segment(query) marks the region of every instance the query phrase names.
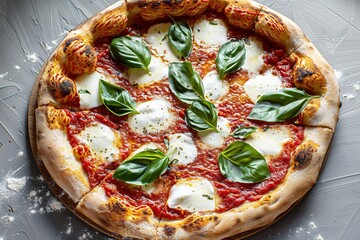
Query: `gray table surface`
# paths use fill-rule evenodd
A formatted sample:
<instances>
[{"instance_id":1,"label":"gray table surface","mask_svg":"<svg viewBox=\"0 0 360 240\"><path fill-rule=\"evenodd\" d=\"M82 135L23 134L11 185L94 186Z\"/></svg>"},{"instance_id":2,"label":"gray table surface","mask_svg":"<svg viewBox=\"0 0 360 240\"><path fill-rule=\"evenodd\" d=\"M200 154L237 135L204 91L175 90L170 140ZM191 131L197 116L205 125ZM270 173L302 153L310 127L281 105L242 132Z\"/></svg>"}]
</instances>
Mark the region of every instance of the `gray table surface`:
<instances>
[{"instance_id":1,"label":"gray table surface","mask_svg":"<svg viewBox=\"0 0 360 240\"><path fill-rule=\"evenodd\" d=\"M11 239L51 240L56 239L109 239L84 223L61 205L50 191L40 175L32 155L27 136L27 109L32 86L42 65L67 32L92 15L112 4L114 0L0 0L0 240ZM327 162L316 185L297 207L279 221L248 239L292 239L296 240L305 239L327 240L334 239L360 239L360 94L360 0L261 0L260 2L282 13L297 22L334 68L340 84L342 105L340 117Z\"/></svg>"}]
</instances>

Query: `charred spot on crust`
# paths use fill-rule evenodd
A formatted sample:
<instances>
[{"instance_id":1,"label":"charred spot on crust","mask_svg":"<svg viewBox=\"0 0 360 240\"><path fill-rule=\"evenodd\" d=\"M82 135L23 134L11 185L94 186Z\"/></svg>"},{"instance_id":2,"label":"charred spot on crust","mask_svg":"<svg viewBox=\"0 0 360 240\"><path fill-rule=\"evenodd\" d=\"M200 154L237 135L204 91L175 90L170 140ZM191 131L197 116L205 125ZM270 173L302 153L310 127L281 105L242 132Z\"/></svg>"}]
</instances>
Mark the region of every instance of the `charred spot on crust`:
<instances>
[{"instance_id":1,"label":"charred spot on crust","mask_svg":"<svg viewBox=\"0 0 360 240\"><path fill-rule=\"evenodd\" d=\"M77 40L77 38L71 38L65 41L65 45L63 51L66 52L68 48L71 44L73 41Z\"/></svg>"},{"instance_id":2,"label":"charred spot on crust","mask_svg":"<svg viewBox=\"0 0 360 240\"><path fill-rule=\"evenodd\" d=\"M110 204L109 203L108 207L110 211L110 212L115 211L117 213L122 213L126 212L126 208L125 208L118 202L114 202L116 203Z\"/></svg>"},{"instance_id":3,"label":"charred spot on crust","mask_svg":"<svg viewBox=\"0 0 360 240\"><path fill-rule=\"evenodd\" d=\"M164 230L165 235L169 237L175 234L176 227L175 229L175 227L170 227L172 226L165 225Z\"/></svg>"},{"instance_id":4,"label":"charred spot on crust","mask_svg":"<svg viewBox=\"0 0 360 240\"><path fill-rule=\"evenodd\" d=\"M92 46L86 45L85 48L84 52L87 57L93 57L94 53L91 47Z\"/></svg>"},{"instance_id":5,"label":"charred spot on crust","mask_svg":"<svg viewBox=\"0 0 360 240\"><path fill-rule=\"evenodd\" d=\"M308 145L301 149L300 149L298 153L295 155L295 159L296 163L295 166L296 168L305 167L308 162L312 159L313 153L315 150L313 146L309 145Z\"/></svg>"},{"instance_id":6,"label":"charred spot on crust","mask_svg":"<svg viewBox=\"0 0 360 240\"><path fill-rule=\"evenodd\" d=\"M298 68L297 71L297 80L298 82L302 82L304 78L308 76L312 76L314 73L315 72L302 68Z\"/></svg>"},{"instance_id":7,"label":"charred spot on crust","mask_svg":"<svg viewBox=\"0 0 360 240\"><path fill-rule=\"evenodd\" d=\"M62 96L65 97L71 94L74 86L73 85L72 81L71 81L67 79L63 81L62 81L59 86L60 86L60 91Z\"/></svg>"}]
</instances>

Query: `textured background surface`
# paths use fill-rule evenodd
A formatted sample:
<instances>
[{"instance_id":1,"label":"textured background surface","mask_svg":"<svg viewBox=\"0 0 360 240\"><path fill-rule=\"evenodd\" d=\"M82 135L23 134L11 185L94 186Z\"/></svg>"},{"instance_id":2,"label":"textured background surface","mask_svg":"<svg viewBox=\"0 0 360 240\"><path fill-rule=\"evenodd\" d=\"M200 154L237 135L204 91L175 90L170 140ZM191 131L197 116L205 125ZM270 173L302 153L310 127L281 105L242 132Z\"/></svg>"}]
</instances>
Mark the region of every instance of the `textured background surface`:
<instances>
[{"instance_id":1,"label":"textured background surface","mask_svg":"<svg viewBox=\"0 0 360 240\"><path fill-rule=\"evenodd\" d=\"M0 0L0 239L34 239L38 240L69 239L97 239L102 240L107 238L76 218L72 213L62 206L48 189L38 171L32 156L27 137L27 108L32 86L39 71L44 62L68 31L92 15L115 2L115 0ZM277 223L250 238L254 239L302 239L358 239L360 232L360 95L360 13L360 0L261 0L260 2L284 14L297 22L335 69L340 83L342 106L340 118L327 163L316 185L297 207Z\"/></svg>"}]
</instances>

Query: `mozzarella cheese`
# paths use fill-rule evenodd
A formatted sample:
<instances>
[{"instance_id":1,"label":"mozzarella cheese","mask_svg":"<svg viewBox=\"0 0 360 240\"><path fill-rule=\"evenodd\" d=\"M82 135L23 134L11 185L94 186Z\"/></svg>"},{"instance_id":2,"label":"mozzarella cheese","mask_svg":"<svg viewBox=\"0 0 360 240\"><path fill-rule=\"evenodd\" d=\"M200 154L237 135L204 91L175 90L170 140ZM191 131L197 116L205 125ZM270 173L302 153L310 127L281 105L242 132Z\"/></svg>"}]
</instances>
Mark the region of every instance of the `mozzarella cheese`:
<instances>
[{"instance_id":1,"label":"mozzarella cheese","mask_svg":"<svg viewBox=\"0 0 360 240\"><path fill-rule=\"evenodd\" d=\"M172 51L170 47L167 34L169 29L171 25L170 23L160 23L154 25L150 27L147 33L144 37L145 37L145 41L149 43L153 49L155 49L159 56L163 57L166 60L170 62L173 61L178 61L180 60Z\"/></svg>"},{"instance_id":2,"label":"mozzarella cheese","mask_svg":"<svg viewBox=\"0 0 360 240\"><path fill-rule=\"evenodd\" d=\"M244 87L246 93L255 104L259 98L263 95L270 92L276 91L282 88L282 83L281 79L277 76L273 75L270 71L263 75L257 75L256 77L252 78L245 82Z\"/></svg>"},{"instance_id":3,"label":"mozzarella cheese","mask_svg":"<svg viewBox=\"0 0 360 240\"><path fill-rule=\"evenodd\" d=\"M183 165L188 164L194 162L197 156L197 149L195 145L194 141L190 135L191 134L174 134L170 136L169 137L169 147L168 152L170 152L177 147L177 151L170 157L171 162L175 159L178 161L174 164L181 164Z\"/></svg>"},{"instance_id":4,"label":"mozzarella cheese","mask_svg":"<svg viewBox=\"0 0 360 240\"><path fill-rule=\"evenodd\" d=\"M163 80L168 74L168 68L166 64L158 57L152 55L150 65L149 63L149 68L150 74L146 72L146 70L138 68L130 68L128 71L128 77L131 84L133 85L137 84L140 88L141 87L147 86L159 81Z\"/></svg>"},{"instance_id":5,"label":"mozzarella cheese","mask_svg":"<svg viewBox=\"0 0 360 240\"><path fill-rule=\"evenodd\" d=\"M205 92L205 97L209 100L215 102L219 100L228 93L229 89L229 88L226 82L219 79L219 75L218 75L217 71L212 71L208 73L207 73L203 79L203 83Z\"/></svg>"},{"instance_id":6,"label":"mozzarella cheese","mask_svg":"<svg viewBox=\"0 0 360 240\"><path fill-rule=\"evenodd\" d=\"M204 20L196 21L194 25L194 30L193 30L195 42L200 45L204 44L209 46L212 47L217 47L223 44L228 41L227 34L227 28L222 20L218 19L216 19L212 21Z\"/></svg>"},{"instance_id":7,"label":"mozzarella cheese","mask_svg":"<svg viewBox=\"0 0 360 240\"><path fill-rule=\"evenodd\" d=\"M245 44L246 56L242 69L246 70L250 73L253 73L258 74L261 68L264 63L263 56L263 51L264 53L262 42L253 37L250 37L249 40L250 40L250 44Z\"/></svg>"},{"instance_id":8,"label":"mozzarella cheese","mask_svg":"<svg viewBox=\"0 0 360 240\"><path fill-rule=\"evenodd\" d=\"M218 132L217 132L210 130L209 130L197 133L203 142L204 142L211 147L215 147L213 148L219 147L224 143L224 139L231 133L231 128L229 122L226 118L222 117L218 117L217 128Z\"/></svg>"},{"instance_id":9,"label":"mozzarella cheese","mask_svg":"<svg viewBox=\"0 0 360 240\"><path fill-rule=\"evenodd\" d=\"M96 71L95 72L88 74L83 74L77 77L75 80L76 87L80 97L80 108L83 109L89 109L100 106L103 104L100 98L99 89L99 83L100 79L107 80L108 82L108 77Z\"/></svg>"},{"instance_id":10,"label":"mozzarella cheese","mask_svg":"<svg viewBox=\"0 0 360 240\"><path fill-rule=\"evenodd\" d=\"M167 203L170 208L178 208L192 212L212 210L215 210L215 192L213 187L211 183L207 180L203 178L193 178L191 179L181 179L171 188L169 197Z\"/></svg>"},{"instance_id":11,"label":"mozzarella cheese","mask_svg":"<svg viewBox=\"0 0 360 240\"><path fill-rule=\"evenodd\" d=\"M275 156L279 155L283 147L283 145L291 139L291 132L289 128L285 126L277 126L268 128L266 131L259 129L254 133L250 135L250 137L244 140L257 150L264 156Z\"/></svg>"},{"instance_id":12,"label":"mozzarella cheese","mask_svg":"<svg viewBox=\"0 0 360 240\"><path fill-rule=\"evenodd\" d=\"M170 112L171 104L167 101L161 98L157 98L147 102L140 103L136 108L139 113L134 115L129 116L129 123L131 128L136 132L142 134L158 134L165 130L172 125L175 120L174 114Z\"/></svg>"},{"instance_id":13,"label":"mozzarella cheese","mask_svg":"<svg viewBox=\"0 0 360 240\"><path fill-rule=\"evenodd\" d=\"M89 146L92 154L106 161L110 162L114 161L119 154L119 149L117 137L114 131L105 125L100 123L99 124L87 127L82 131L77 136L81 142Z\"/></svg>"}]
</instances>

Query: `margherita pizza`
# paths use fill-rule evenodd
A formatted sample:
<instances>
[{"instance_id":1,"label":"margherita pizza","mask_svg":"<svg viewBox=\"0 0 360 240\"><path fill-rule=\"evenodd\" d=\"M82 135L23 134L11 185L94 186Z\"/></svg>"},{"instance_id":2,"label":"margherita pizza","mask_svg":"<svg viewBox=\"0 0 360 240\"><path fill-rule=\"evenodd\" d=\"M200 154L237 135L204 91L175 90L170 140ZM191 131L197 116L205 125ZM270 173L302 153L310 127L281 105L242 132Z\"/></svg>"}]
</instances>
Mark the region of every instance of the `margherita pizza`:
<instances>
[{"instance_id":1,"label":"margherita pizza","mask_svg":"<svg viewBox=\"0 0 360 240\"><path fill-rule=\"evenodd\" d=\"M219 239L231 236L244 237L274 222L304 196L316 182L338 119L339 103L339 91L333 70L295 23L278 13L250 0L128 0L109 7L70 32L50 57L39 76L36 87L36 154L54 181L71 200L76 214L113 237L129 237L145 239Z\"/></svg>"}]
</instances>

